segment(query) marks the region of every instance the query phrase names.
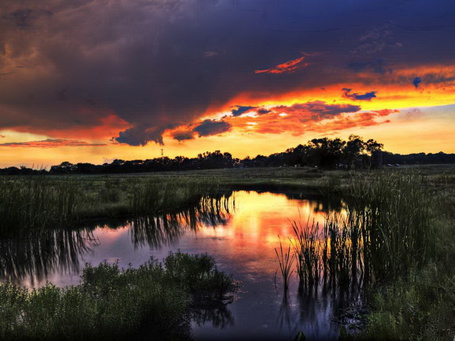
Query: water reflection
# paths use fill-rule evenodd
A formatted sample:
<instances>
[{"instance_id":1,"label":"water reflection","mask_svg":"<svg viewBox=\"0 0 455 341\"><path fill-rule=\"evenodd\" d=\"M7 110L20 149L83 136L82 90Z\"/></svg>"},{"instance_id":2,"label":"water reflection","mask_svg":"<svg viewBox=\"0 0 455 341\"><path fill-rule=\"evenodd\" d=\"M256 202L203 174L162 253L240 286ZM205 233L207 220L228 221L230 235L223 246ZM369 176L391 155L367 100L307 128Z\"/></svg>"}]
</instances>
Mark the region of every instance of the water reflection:
<instances>
[{"instance_id":1,"label":"water reflection","mask_svg":"<svg viewBox=\"0 0 455 341\"><path fill-rule=\"evenodd\" d=\"M234 206L234 201L231 195L223 196L216 198L205 197L201 200L198 206L187 209L177 213L140 217L133 219L129 222L131 227L130 231L132 242L136 248L146 246L156 249L174 244L179 240L180 236L189 230L196 231L203 226L215 227L225 225L231 216L231 212Z\"/></svg>"},{"instance_id":2,"label":"water reflection","mask_svg":"<svg viewBox=\"0 0 455 341\"><path fill-rule=\"evenodd\" d=\"M234 326L235 321L232 312L228 308L226 304L221 303L215 307L211 306L204 308L193 309L191 313L191 319L194 325L201 326L205 324L210 323L213 328L222 329Z\"/></svg>"},{"instance_id":3,"label":"water reflection","mask_svg":"<svg viewBox=\"0 0 455 341\"><path fill-rule=\"evenodd\" d=\"M234 276L241 284L241 290L232 304L197 309L192 312L193 335L195 339L223 339L228 340L236 338L291 339L302 330L308 339L325 339L338 337L339 327L337 314L360 297L354 287L347 291L342 291L336 283L327 279L319 285L300 286L297 276L293 275L288 296L283 297L278 277L275 284L275 275L278 265L274 250L279 244L279 240L288 241L294 234L292 221L314 221L322 225L329 213L341 210L341 202L329 203L321 200L305 199L303 193L279 194L240 191L222 195L217 198L203 198L198 205L178 212L107 222L98 227L75 231L59 231L45 232L31 238L15 240L9 239L0 241L1 280L10 280L33 287L41 285L46 279L61 286L79 283L79 277L70 275L78 274L85 262L96 265L105 260L118 262L121 267L141 265L152 256L159 260L165 258L170 250L197 254L206 252L214 257L220 269Z\"/></svg>"},{"instance_id":4,"label":"water reflection","mask_svg":"<svg viewBox=\"0 0 455 341\"><path fill-rule=\"evenodd\" d=\"M23 284L22 281L27 278L31 286L46 280L49 274L57 269L62 273L78 273L80 266L80 256L91 251L93 247L99 244L91 231L85 230L70 231L66 230L59 230L55 231L41 231L38 233L34 233L29 236L16 239L12 239L0 240L0 278L2 282L8 281L18 284Z\"/></svg>"},{"instance_id":5,"label":"water reflection","mask_svg":"<svg viewBox=\"0 0 455 341\"><path fill-rule=\"evenodd\" d=\"M101 245L98 235L99 228L88 227L83 229L71 230L65 229L32 231L27 235L23 234L15 238L0 238L0 282L10 282L29 287L40 286L57 273L60 277L65 274L76 275L80 273L85 258L94 252L94 248ZM136 249L146 246L155 249L171 245L177 242L180 236L189 230L196 231L202 226L209 226L214 227L225 224L229 220L234 201L231 193L215 198L204 197L198 205L176 213L142 217L121 220L113 219L105 223L102 229L113 231L114 235L126 227L128 228L132 243Z\"/></svg>"}]
</instances>

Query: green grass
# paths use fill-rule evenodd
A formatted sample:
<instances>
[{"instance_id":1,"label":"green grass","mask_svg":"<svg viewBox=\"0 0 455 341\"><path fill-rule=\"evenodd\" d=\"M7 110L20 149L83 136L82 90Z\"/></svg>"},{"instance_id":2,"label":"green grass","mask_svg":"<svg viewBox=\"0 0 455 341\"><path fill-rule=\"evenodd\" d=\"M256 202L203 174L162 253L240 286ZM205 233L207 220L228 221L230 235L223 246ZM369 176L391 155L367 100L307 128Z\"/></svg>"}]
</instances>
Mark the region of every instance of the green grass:
<instances>
[{"instance_id":1,"label":"green grass","mask_svg":"<svg viewBox=\"0 0 455 341\"><path fill-rule=\"evenodd\" d=\"M0 177L0 215L2 218L0 221L0 229L1 233L7 233L8 229L13 227L15 236L21 229L33 229L42 228L51 224L64 222L74 217L80 203L77 199L79 195L80 189L76 182L68 178L58 182L54 182L49 178L42 176L32 176L28 177L14 178Z\"/></svg>"},{"instance_id":2,"label":"green grass","mask_svg":"<svg viewBox=\"0 0 455 341\"><path fill-rule=\"evenodd\" d=\"M157 339L190 339L189 316L191 307L196 310L202 298L204 302L219 302L228 291L233 289L234 282L231 277L218 270L213 259L206 255L189 255L180 253L171 254L164 260L164 264L151 260L137 269L120 269L117 264L103 263L95 267L87 264L83 271L81 285L59 288L49 283L45 286L30 292L23 288L10 284L0 285L0 339L5 340L32 339L49 340L116 339L135 338L150 335Z\"/></svg>"},{"instance_id":3,"label":"green grass","mask_svg":"<svg viewBox=\"0 0 455 341\"><path fill-rule=\"evenodd\" d=\"M294 264L295 258L294 259L295 254L291 250L290 245L287 250L284 250L280 239L280 248L278 249L275 248L275 253L279 263L279 267L280 271L283 281L283 288L285 293L287 293L289 289L289 284L290 278L294 270L292 269Z\"/></svg>"}]
</instances>

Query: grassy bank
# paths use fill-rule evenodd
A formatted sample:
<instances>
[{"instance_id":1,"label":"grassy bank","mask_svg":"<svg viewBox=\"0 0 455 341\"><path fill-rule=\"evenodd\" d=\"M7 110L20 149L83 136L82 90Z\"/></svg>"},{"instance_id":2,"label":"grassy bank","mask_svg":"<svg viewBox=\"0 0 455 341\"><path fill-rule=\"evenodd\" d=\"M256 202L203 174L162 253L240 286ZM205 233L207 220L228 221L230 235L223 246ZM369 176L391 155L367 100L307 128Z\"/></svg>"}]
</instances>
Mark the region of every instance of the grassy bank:
<instances>
[{"instance_id":1,"label":"grassy bank","mask_svg":"<svg viewBox=\"0 0 455 341\"><path fill-rule=\"evenodd\" d=\"M164 214L178 212L188 208L198 206L204 198L221 198L222 194L219 187L219 182L205 179L201 180L185 177L163 178L159 176L140 177L111 178L83 176L65 176L61 177L43 176L23 176L19 177L0 177L0 215L2 219L0 223L0 233L5 237L11 232L16 237L19 233L44 228L58 228L70 225L111 218Z\"/></svg>"},{"instance_id":2,"label":"grassy bank","mask_svg":"<svg viewBox=\"0 0 455 341\"><path fill-rule=\"evenodd\" d=\"M81 277L81 285L64 288L58 288L51 284L30 292L25 289L9 284L0 285L0 339L5 340L33 339L48 340L83 340L142 338L152 336L157 339L170 340L190 339L189 315L191 309L197 310L199 304L220 303L226 293L233 288L233 279L217 269L213 259L206 255L192 255L177 253L168 256L163 263L152 260L137 269L121 269L115 264L103 263L96 267L86 266Z\"/></svg>"},{"instance_id":3,"label":"grassy bank","mask_svg":"<svg viewBox=\"0 0 455 341\"><path fill-rule=\"evenodd\" d=\"M401 169L351 173L349 178L340 179L338 173L332 173L328 183L332 184L335 193L341 193L346 211L339 213L333 213L327 217L324 226L313 222L293 222L294 237L292 241L293 251L276 250L285 288L295 260L295 272L300 280L299 290L310 292L319 285L336 287L340 292L360 294L359 288L363 288L368 311L362 332L356 334L359 339L383 339L452 340L455 334L455 270L452 263L455 256L455 244L454 173L442 173L434 168L407 168Z\"/></svg>"},{"instance_id":4,"label":"grassy bank","mask_svg":"<svg viewBox=\"0 0 455 341\"><path fill-rule=\"evenodd\" d=\"M389 252L387 259L395 263L395 279L386 285L380 286L371 291L370 310L367 321L367 327L363 336L368 339L452 340L455 335L455 269L452 262L455 257L455 238L454 173L442 174L431 169L417 174L413 188L400 193L400 201L409 200L401 213L399 210L399 218L397 223L393 225L396 241L390 241L391 247L385 251ZM395 212L396 200L387 204L391 206L387 212ZM403 238L400 234L405 226L409 231ZM413 196L417 192L421 192L419 202ZM410 241L414 242L412 249L409 249Z\"/></svg>"}]
</instances>

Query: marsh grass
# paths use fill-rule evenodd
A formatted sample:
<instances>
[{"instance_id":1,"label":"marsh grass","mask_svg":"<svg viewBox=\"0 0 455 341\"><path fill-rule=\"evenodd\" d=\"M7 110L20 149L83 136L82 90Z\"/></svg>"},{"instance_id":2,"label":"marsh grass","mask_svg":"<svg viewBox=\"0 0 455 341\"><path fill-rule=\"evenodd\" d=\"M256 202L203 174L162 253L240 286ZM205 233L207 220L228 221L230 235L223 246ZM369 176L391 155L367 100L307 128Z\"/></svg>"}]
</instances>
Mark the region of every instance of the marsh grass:
<instances>
[{"instance_id":1,"label":"marsh grass","mask_svg":"<svg viewBox=\"0 0 455 341\"><path fill-rule=\"evenodd\" d=\"M377 172L367 177L352 180L347 189L347 207L343 214L337 213L328 215L321 235L318 225L308 223L303 226L293 222L293 228L298 246L296 250L298 258L304 260L306 269L303 281L308 283L315 278L316 269L322 264L322 272L341 283L348 283L359 275L369 282L393 281L415 268L421 267L429 260L434 258L436 245L435 218L432 208L434 204L428 189L422 186L422 180L417 173L388 173ZM321 242L316 246L318 238Z\"/></svg>"},{"instance_id":2,"label":"marsh grass","mask_svg":"<svg viewBox=\"0 0 455 341\"><path fill-rule=\"evenodd\" d=\"M151 335L158 339L189 339L190 333L188 317L190 304L196 295L203 295L206 300L219 300L227 291L232 289L233 279L217 269L212 258L206 255L191 256L179 252L168 256L163 263L151 260L137 269L130 268L120 269L117 264L102 263L95 267L86 265L81 277L82 281L79 286L60 288L50 284L30 292L23 288L10 284L0 285L0 336L1 340L32 339L50 340L61 339L67 340L86 339L121 339ZM192 302L193 310L198 304Z\"/></svg>"},{"instance_id":3,"label":"marsh grass","mask_svg":"<svg viewBox=\"0 0 455 341\"><path fill-rule=\"evenodd\" d=\"M293 267L295 259L295 254L291 250L291 246L288 246L287 250L283 249L283 245L280 239L280 247L275 249L275 253L279 263L279 268L283 281L283 288L286 294L288 292L289 288L290 279L293 272L294 272Z\"/></svg>"},{"instance_id":4,"label":"marsh grass","mask_svg":"<svg viewBox=\"0 0 455 341\"><path fill-rule=\"evenodd\" d=\"M32 228L43 228L53 224L61 224L73 218L78 208L78 187L75 182L67 178L57 181L41 176L28 176L30 177L14 178L0 177L0 215L2 218L0 221L0 231L5 232L11 227L15 227L15 234L22 229Z\"/></svg>"},{"instance_id":5,"label":"marsh grass","mask_svg":"<svg viewBox=\"0 0 455 341\"><path fill-rule=\"evenodd\" d=\"M319 224L314 222L303 224L300 222L294 221L291 223L295 238L293 244L296 260L296 269L300 282L300 286L308 286L312 285L319 280L321 267L321 259L320 234Z\"/></svg>"},{"instance_id":6,"label":"marsh grass","mask_svg":"<svg viewBox=\"0 0 455 341\"><path fill-rule=\"evenodd\" d=\"M300 287L309 293L314 285L329 283L338 287L363 288L369 305L366 328L360 336L369 339L451 339L455 333L455 274L452 263L455 256L455 246L451 241L455 238L453 198L449 194L449 190L437 192L425 175L413 170L391 172L356 173L344 187L346 209L341 212L328 215L322 229L313 222L293 222L297 271L300 281Z\"/></svg>"},{"instance_id":7,"label":"marsh grass","mask_svg":"<svg viewBox=\"0 0 455 341\"><path fill-rule=\"evenodd\" d=\"M183 208L197 205L204 196L217 193L218 188L216 183L210 183L194 180L189 181L186 179L176 179L164 182L159 179L152 178L135 183L133 182L130 187L131 199L130 203L132 212L137 215L174 212L178 208Z\"/></svg>"},{"instance_id":8,"label":"marsh grass","mask_svg":"<svg viewBox=\"0 0 455 341\"><path fill-rule=\"evenodd\" d=\"M24 176L12 177L2 176L0 182L0 235L4 237L11 236L17 236L21 233L35 230L64 227L85 224L91 221L117 217L121 218L168 214L203 205L213 205L212 210L220 210L221 205L227 205L221 201L222 197L228 197L232 192L221 192L217 180L206 181L184 177L176 177L172 178L158 176L142 177L112 178L80 176Z\"/></svg>"}]
</instances>

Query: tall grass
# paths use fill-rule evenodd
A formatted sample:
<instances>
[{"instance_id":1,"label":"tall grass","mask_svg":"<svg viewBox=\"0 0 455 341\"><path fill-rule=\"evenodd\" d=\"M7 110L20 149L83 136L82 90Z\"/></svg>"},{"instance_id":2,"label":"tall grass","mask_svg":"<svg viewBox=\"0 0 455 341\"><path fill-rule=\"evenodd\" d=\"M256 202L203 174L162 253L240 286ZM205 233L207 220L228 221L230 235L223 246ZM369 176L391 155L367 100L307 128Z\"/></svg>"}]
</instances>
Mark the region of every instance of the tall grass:
<instances>
[{"instance_id":1,"label":"tall grass","mask_svg":"<svg viewBox=\"0 0 455 341\"><path fill-rule=\"evenodd\" d=\"M212 258L206 255L192 256L180 253L170 254L163 263L152 260L137 269L121 269L115 264L103 263L96 267L87 265L83 272L81 285L64 288L58 288L51 284L29 292L25 289L11 284L0 285L0 339L5 340L30 339L53 340L57 339L70 340L91 339L122 339L148 336L165 340L191 338L188 320L190 304L194 295L202 295L209 300L217 300L233 287L233 279L217 269ZM193 310L198 307L193 303Z\"/></svg>"},{"instance_id":2,"label":"tall grass","mask_svg":"<svg viewBox=\"0 0 455 341\"><path fill-rule=\"evenodd\" d=\"M345 211L328 215L322 231L317 223L292 222L298 273L301 285L306 286L319 282L320 278L329 279L341 285L356 282L360 278L370 283L396 280L413 269L418 268L435 257L435 245L436 241L434 219L432 208L433 203L428 191L422 184L422 180L416 173L385 173L379 172L362 179L353 179L346 189L346 199L347 207Z\"/></svg>"},{"instance_id":3,"label":"tall grass","mask_svg":"<svg viewBox=\"0 0 455 341\"><path fill-rule=\"evenodd\" d=\"M371 177L351 182L348 193L350 198L348 204L355 209L358 216L357 222L362 236L365 266L377 277L383 279L396 279L414 268L419 267L434 258L436 243L434 195L426 185L419 173L413 172L403 173L380 172Z\"/></svg>"},{"instance_id":4,"label":"tall grass","mask_svg":"<svg viewBox=\"0 0 455 341\"><path fill-rule=\"evenodd\" d=\"M57 228L77 224L84 224L93 220L99 220L104 218L160 215L178 212L187 209L204 205L216 205L211 208L216 214L225 204L221 197L229 198L229 193L220 192L217 182L213 178L211 182L183 177L170 178L154 176L143 178L130 178L122 179L110 178L69 176L65 177L36 176L12 177L2 176L0 182L0 236L17 236L20 232L48 228ZM214 202L209 203L209 198L215 198Z\"/></svg>"},{"instance_id":5,"label":"tall grass","mask_svg":"<svg viewBox=\"0 0 455 341\"><path fill-rule=\"evenodd\" d=\"M41 228L65 222L73 218L78 208L78 202L77 198L79 194L78 187L75 182L67 178L57 181L41 176L30 176L17 178L0 177L0 215L2 218L0 221L0 230L3 234L14 225L16 235L18 230L30 228Z\"/></svg>"},{"instance_id":6,"label":"tall grass","mask_svg":"<svg viewBox=\"0 0 455 341\"><path fill-rule=\"evenodd\" d=\"M312 292L312 285L323 282L324 286L328 283L342 291L349 287L349 292L363 288L368 294L369 313L366 328L361 336L371 339L452 339L455 332L454 308L455 304L455 272L452 265L455 249L452 241L455 236L453 200L448 191L437 193L425 177L418 172L408 171L394 172L381 171L372 173L356 173L344 187L345 211L328 215L322 229L313 222L293 222L294 238L294 249L297 260L297 272L304 292Z\"/></svg>"},{"instance_id":7,"label":"tall grass","mask_svg":"<svg viewBox=\"0 0 455 341\"><path fill-rule=\"evenodd\" d=\"M291 252L291 248L289 245L287 250L284 250L280 239L280 245L279 249L275 248L275 253L279 263L279 267L280 271L283 281L283 287L286 294L289 289L290 278L293 272L293 267L295 259L295 256L293 252Z\"/></svg>"},{"instance_id":8,"label":"tall grass","mask_svg":"<svg viewBox=\"0 0 455 341\"><path fill-rule=\"evenodd\" d=\"M297 260L296 269L300 282L300 286L307 286L312 285L319 280L321 265L321 248L319 244L320 238L319 224L314 222L311 225L308 220L306 225L301 223L302 222L293 221L292 226L295 237L294 247L295 255Z\"/></svg>"}]
</instances>

